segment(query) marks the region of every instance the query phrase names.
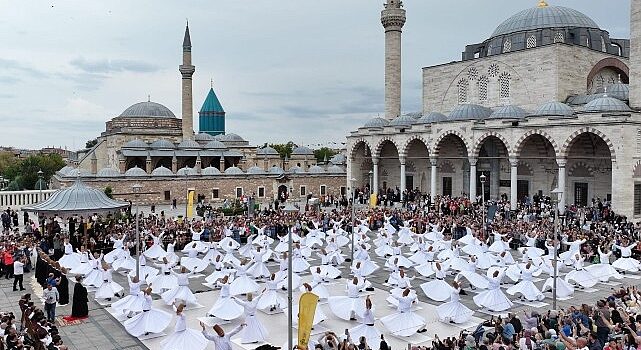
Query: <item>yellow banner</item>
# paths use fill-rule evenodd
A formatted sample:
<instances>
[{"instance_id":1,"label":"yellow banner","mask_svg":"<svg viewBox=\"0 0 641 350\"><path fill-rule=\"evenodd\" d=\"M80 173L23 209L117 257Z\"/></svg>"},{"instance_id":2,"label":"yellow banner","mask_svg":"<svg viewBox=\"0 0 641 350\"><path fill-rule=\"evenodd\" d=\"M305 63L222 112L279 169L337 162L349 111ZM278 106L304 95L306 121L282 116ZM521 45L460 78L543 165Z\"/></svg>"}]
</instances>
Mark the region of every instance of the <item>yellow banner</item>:
<instances>
[{"instance_id":1,"label":"yellow banner","mask_svg":"<svg viewBox=\"0 0 641 350\"><path fill-rule=\"evenodd\" d=\"M370 196L370 207L376 207L377 203L377 194L373 193Z\"/></svg>"},{"instance_id":2,"label":"yellow banner","mask_svg":"<svg viewBox=\"0 0 641 350\"><path fill-rule=\"evenodd\" d=\"M188 191L187 200L187 204L186 217L188 218L192 217L193 213L193 209L195 192L194 190L190 190Z\"/></svg>"},{"instance_id":3,"label":"yellow banner","mask_svg":"<svg viewBox=\"0 0 641 350\"><path fill-rule=\"evenodd\" d=\"M313 321L319 297L313 293L309 292L306 292L301 295L299 302L298 327L298 344L299 348L307 348L313 324Z\"/></svg>"}]
</instances>

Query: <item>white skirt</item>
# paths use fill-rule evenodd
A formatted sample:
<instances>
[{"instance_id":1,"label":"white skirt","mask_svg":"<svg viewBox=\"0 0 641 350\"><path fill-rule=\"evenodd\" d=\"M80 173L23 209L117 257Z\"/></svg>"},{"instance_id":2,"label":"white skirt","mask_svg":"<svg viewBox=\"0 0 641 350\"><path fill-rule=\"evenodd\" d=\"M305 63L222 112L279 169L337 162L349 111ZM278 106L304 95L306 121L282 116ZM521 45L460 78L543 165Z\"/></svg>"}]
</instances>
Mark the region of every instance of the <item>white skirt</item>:
<instances>
[{"instance_id":1,"label":"white skirt","mask_svg":"<svg viewBox=\"0 0 641 350\"><path fill-rule=\"evenodd\" d=\"M511 295L520 294L528 300L528 301L543 300L545 297L539 290L533 282L528 280L524 280L507 289L506 292Z\"/></svg>"},{"instance_id":2,"label":"white skirt","mask_svg":"<svg viewBox=\"0 0 641 350\"><path fill-rule=\"evenodd\" d=\"M203 350L207 347L208 343L207 339L202 335L202 333L192 329L188 328L182 331L175 332L163 340L160 344L162 346L162 350L182 350L186 349L191 350Z\"/></svg>"},{"instance_id":3,"label":"white skirt","mask_svg":"<svg viewBox=\"0 0 641 350\"><path fill-rule=\"evenodd\" d=\"M260 287L256 282L249 277L245 275L246 276L241 276L235 279L230 285L230 294L233 296L237 295L250 293L254 293L258 291Z\"/></svg>"},{"instance_id":4,"label":"white skirt","mask_svg":"<svg viewBox=\"0 0 641 350\"><path fill-rule=\"evenodd\" d=\"M127 258L120 258L116 260L112 263L112 266L114 270L135 270L136 268L136 260L130 257L125 257Z\"/></svg>"},{"instance_id":5,"label":"white skirt","mask_svg":"<svg viewBox=\"0 0 641 350\"><path fill-rule=\"evenodd\" d=\"M157 259L165 256L167 253L161 246L157 244L153 244L151 247L143 252L144 256L151 259Z\"/></svg>"},{"instance_id":6,"label":"white skirt","mask_svg":"<svg viewBox=\"0 0 641 350\"><path fill-rule=\"evenodd\" d=\"M309 269L310 265L306 260L301 257L296 257L292 260L292 264L293 272L298 273L304 272L305 271Z\"/></svg>"},{"instance_id":7,"label":"white skirt","mask_svg":"<svg viewBox=\"0 0 641 350\"><path fill-rule=\"evenodd\" d=\"M327 317L322 310L321 305L317 304L312 324L314 326L318 325L319 323L324 321ZM292 311L293 319L294 324L297 325L298 324L299 304L295 304Z\"/></svg>"},{"instance_id":8,"label":"white skirt","mask_svg":"<svg viewBox=\"0 0 641 350\"><path fill-rule=\"evenodd\" d=\"M484 307L492 311L503 311L507 310L511 308L513 304L512 303L499 288L492 289L486 290L480 293L473 297L473 300L475 304L481 307Z\"/></svg>"},{"instance_id":9,"label":"white skirt","mask_svg":"<svg viewBox=\"0 0 641 350\"><path fill-rule=\"evenodd\" d=\"M583 268L582 270L573 270L568 273L565 278L566 281L569 282L573 281L581 286L585 288L591 288L599 282L598 278L593 275Z\"/></svg>"},{"instance_id":10,"label":"white skirt","mask_svg":"<svg viewBox=\"0 0 641 350\"><path fill-rule=\"evenodd\" d=\"M610 278L621 279L624 277L618 273L614 267L608 263L598 263L600 264L595 264L585 267L588 272L597 277L599 281L603 282L607 282Z\"/></svg>"},{"instance_id":11,"label":"white skirt","mask_svg":"<svg viewBox=\"0 0 641 350\"><path fill-rule=\"evenodd\" d=\"M169 274L160 274L153 278L149 282L151 283L153 292L156 294L160 294L165 291L172 289L178 286L177 278L173 275Z\"/></svg>"},{"instance_id":12,"label":"white skirt","mask_svg":"<svg viewBox=\"0 0 641 350\"><path fill-rule=\"evenodd\" d=\"M123 322L123 325L129 334L135 337L139 337L147 333L159 333L168 327L172 319L172 315L164 311L155 309L150 309L152 310L142 312Z\"/></svg>"},{"instance_id":13,"label":"white skirt","mask_svg":"<svg viewBox=\"0 0 641 350\"><path fill-rule=\"evenodd\" d=\"M122 314L127 314L131 312L137 313L138 312L142 312L145 304L145 298L142 294L136 295L129 295L115 302L111 306L112 308Z\"/></svg>"},{"instance_id":14,"label":"white skirt","mask_svg":"<svg viewBox=\"0 0 641 350\"><path fill-rule=\"evenodd\" d=\"M565 298L571 296L574 292L574 287L568 283L561 277L557 277L557 297L561 298ZM549 277L545 282L542 287L542 291L553 290L554 277Z\"/></svg>"},{"instance_id":15,"label":"white skirt","mask_svg":"<svg viewBox=\"0 0 641 350\"><path fill-rule=\"evenodd\" d=\"M264 310L273 307L275 307L279 309L283 309L287 306L287 302L274 290L266 290L262 295L260 299L257 304L257 309Z\"/></svg>"},{"instance_id":16,"label":"white skirt","mask_svg":"<svg viewBox=\"0 0 641 350\"><path fill-rule=\"evenodd\" d=\"M208 265L208 263L198 258L183 257L180 262L181 266L185 267L188 270L192 272L200 272L204 270Z\"/></svg>"},{"instance_id":17,"label":"white skirt","mask_svg":"<svg viewBox=\"0 0 641 350\"><path fill-rule=\"evenodd\" d=\"M113 262L119 258L124 254L124 250L122 249L113 249L112 251L106 254L103 258L104 261L109 264L113 264Z\"/></svg>"},{"instance_id":18,"label":"white skirt","mask_svg":"<svg viewBox=\"0 0 641 350\"><path fill-rule=\"evenodd\" d=\"M380 343L380 339L381 333L376 327L372 325L361 324L350 329L349 328L349 332L353 342L358 343L360 338L361 337L365 337L367 344L373 344L375 349L377 348L375 344Z\"/></svg>"},{"instance_id":19,"label":"white skirt","mask_svg":"<svg viewBox=\"0 0 641 350\"><path fill-rule=\"evenodd\" d=\"M245 318L246 327L242 329L239 335L242 344L252 343L265 342L269 334L264 326L263 326L255 315L250 315Z\"/></svg>"},{"instance_id":20,"label":"white skirt","mask_svg":"<svg viewBox=\"0 0 641 350\"><path fill-rule=\"evenodd\" d=\"M612 263L612 265L615 269L622 270L628 272L637 272L641 269L641 265L636 259L629 257L623 257L616 260Z\"/></svg>"},{"instance_id":21,"label":"white skirt","mask_svg":"<svg viewBox=\"0 0 641 350\"><path fill-rule=\"evenodd\" d=\"M229 297L219 297L207 314L218 318L224 320L233 320L240 317L244 314L244 308L240 305L233 299Z\"/></svg>"},{"instance_id":22,"label":"white skirt","mask_svg":"<svg viewBox=\"0 0 641 350\"><path fill-rule=\"evenodd\" d=\"M422 329L426 325L424 318L411 311L406 312L397 312L382 318L381 321L386 328L394 335L399 336L408 337L414 335L417 331Z\"/></svg>"},{"instance_id":23,"label":"white skirt","mask_svg":"<svg viewBox=\"0 0 641 350\"><path fill-rule=\"evenodd\" d=\"M338 317L344 320L348 321L354 316L362 318L365 312L366 308L365 301L358 297L354 298L346 296L333 296L328 298L328 303L331 311Z\"/></svg>"},{"instance_id":24,"label":"white skirt","mask_svg":"<svg viewBox=\"0 0 641 350\"><path fill-rule=\"evenodd\" d=\"M178 286L161 294L161 297L166 305L172 305L177 298L183 301L188 305L195 306L200 306L196 297L191 291L188 286Z\"/></svg>"},{"instance_id":25,"label":"white skirt","mask_svg":"<svg viewBox=\"0 0 641 350\"><path fill-rule=\"evenodd\" d=\"M90 264L86 262L82 262L76 266L72 268L71 267L70 273L77 275L81 275L86 277L93 269L91 265L92 264Z\"/></svg>"},{"instance_id":26,"label":"white skirt","mask_svg":"<svg viewBox=\"0 0 641 350\"><path fill-rule=\"evenodd\" d=\"M261 261L256 261L246 272L255 278L267 277L271 275L265 263Z\"/></svg>"},{"instance_id":27,"label":"white skirt","mask_svg":"<svg viewBox=\"0 0 641 350\"><path fill-rule=\"evenodd\" d=\"M62 256L59 260L60 265L68 269L73 269L79 266L81 263L79 256L77 253L72 253L70 254L66 254Z\"/></svg>"},{"instance_id":28,"label":"white skirt","mask_svg":"<svg viewBox=\"0 0 641 350\"><path fill-rule=\"evenodd\" d=\"M95 294L95 298L98 299L107 299L112 298L117 294L123 291L123 287L118 284L117 283L112 281L113 282L104 282L98 289Z\"/></svg>"},{"instance_id":29,"label":"white skirt","mask_svg":"<svg viewBox=\"0 0 641 350\"><path fill-rule=\"evenodd\" d=\"M442 304L437 307L437 312L440 322L451 322L459 324L467 322L472 316L474 312L458 301L452 301Z\"/></svg>"},{"instance_id":30,"label":"white skirt","mask_svg":"<svg viewBox=\"0 0 641 350\"><path fill-rule=\"evenodd\" d=\"M104 282L101 271L97 269L92 269L85 277L85 278L82 282L83 285L87 286L100 287Z\"/></svg>"},{"instance_id":31,"label":"white skirt","mask_svg":"<svg viewBox=\"0 0 641 350\"><path fill-rule=\"evenodd\" d=\"M443 280L436 279L432 281L427 282L420 285L421 288L427 297L433 300L438 301L443 301L448 300L453 290L453 289L448 283Z\"/></svg>"},{"instance_id":32,"label":"white skirt","mask_svg":"<svg viewBox=\"0 0 641 350\"><path fill-rule=\"evenodd\" d=\"M287 271L280 271L275 274L276 279L280 279L284 274L284 279L277 285L279 288L283 288L287 289L288 287L288 275ZM295 289L299 288L302 284L302 279L298 274L294 273L292 275L292 288Z\"/></svg>"}]
</instances>

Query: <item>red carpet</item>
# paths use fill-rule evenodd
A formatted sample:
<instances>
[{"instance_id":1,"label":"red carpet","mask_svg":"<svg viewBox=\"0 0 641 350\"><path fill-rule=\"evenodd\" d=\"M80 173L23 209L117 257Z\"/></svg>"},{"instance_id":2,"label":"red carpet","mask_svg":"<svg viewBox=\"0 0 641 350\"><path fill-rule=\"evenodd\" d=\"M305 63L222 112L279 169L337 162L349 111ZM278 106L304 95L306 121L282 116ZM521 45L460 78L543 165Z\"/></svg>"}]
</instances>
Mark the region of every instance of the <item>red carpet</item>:
<instances>
[{"instance_id":1,"label":"red carpet","mask_svg":"<svg viewBox=\"0 0 641 350\"><path fill-rule=\"evenodd\" d=\"M76 325L82 323L82 321L88 318L89 317L81 317L81 318L70 316L64 316L62 317L57 317L57 319L59 326L67 326Z\"/></svg>"}]
</instances>

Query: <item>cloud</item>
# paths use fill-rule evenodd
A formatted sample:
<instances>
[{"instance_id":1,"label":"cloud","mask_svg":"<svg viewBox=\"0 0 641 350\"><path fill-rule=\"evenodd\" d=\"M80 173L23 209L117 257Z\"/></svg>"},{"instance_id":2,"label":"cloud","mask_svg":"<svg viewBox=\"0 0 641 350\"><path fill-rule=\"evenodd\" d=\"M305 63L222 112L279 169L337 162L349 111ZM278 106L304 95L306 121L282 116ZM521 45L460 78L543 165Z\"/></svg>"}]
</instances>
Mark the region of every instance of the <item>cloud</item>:
<instances>
[{"instance_id":1,"label":"cloud","mask_svg":"<svg viewBox=\"0 0 641 350\"><path fill-rule=\"evenodd\" d=\"M85 72L95 74L105 74L127 72L146 73L155 72L159 70L158 66L142 61L122 59L116 59L112 60L108 59L91 60L80 57L70 61L71 65Z\"/></svg>"},{"instance_id":2,"label":"cloud","mask_svg":"<svg viewBox=\"0 0 641 350\"><path fill-rule=\"evenodd\" d=\"M48 77L48 74L38 69L26 64L20 62L16 60L5 59L0 58L0 73L7 73L11 75L17 73L21 74L25 74L35 78L40 78L40 79Z\"/></svg>"}]
</instances>

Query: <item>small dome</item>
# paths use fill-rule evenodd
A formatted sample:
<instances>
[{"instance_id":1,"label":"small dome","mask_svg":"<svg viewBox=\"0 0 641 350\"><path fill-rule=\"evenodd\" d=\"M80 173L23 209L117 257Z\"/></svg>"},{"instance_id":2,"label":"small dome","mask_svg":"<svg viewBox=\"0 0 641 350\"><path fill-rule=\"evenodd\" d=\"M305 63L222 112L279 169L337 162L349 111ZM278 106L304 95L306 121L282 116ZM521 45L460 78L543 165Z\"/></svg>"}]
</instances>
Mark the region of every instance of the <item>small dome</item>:
<instances>
[{"instance_id":1,"label":"small dome","mask_svg":"<svg viewBox=\"0 0 641 350\"><path fill-rule=\"evenodd\" d=\"M74 170L74 168L70 166L64 166L64 167L57 171L57 173L64 176L68 174L68 172Z\"/></svg>"},{"instance_id":2,"label":"small dome","mask_svg":"<svg viewBox=\"0 0 641 350\"><path fill-rule=\"evenodd\" d=\"M225 170L225 174L237 175L244 174L244 173L240 168L233 166L226 169Z\"/></svg>"},{"instance_id":3,"label":"small dome","mask_svg":"<svg viewBox=\"0 0 641 350\"><path fill-rule=\"evenodd\" d=\"M332 165L328 167L327 170L328 173L335 174L343 173L346 171L340 166L336 165Z\"/></svg>"},{"instance_id":4,"label":"small dome","mask_svg":"<svg viewBox=\"0 0 641 350\"><path fill-rule=\"evenodd\" d=\"M449 114L448 121L476 120L480 120L488 118L492 114L492 110L486 107L474 104L460 104Z\"/></svg>"},{"instance_id":5,"label":"small dome","mask_svg":"<svg viewBox=\"0 0 641 350\"><path fill-rule=\"evenodd\" d=\"M284 172L285 171L281 168L277 166L273 166L269 168L268 172L271 174L283 174Z\"/></svg>"},{"instance_id":6,"label":"small dome","mask_svg":"<svg viewBox=\"0 0 641 350\"><path fill-rule=\"evenodd\" d=\"M574 114L574 110L569 106L563 103L555 101L551 101L546 103L542 105L535 111L534 116L571 116Z\"/></svg>"},{"instance_id":7,"label":"small dome","mask_svg":"<svg viewBox=\"0 0 641 350\"><path fill-rule=\"evenodd\" d=\"M289 168L288 172L296 174L297 173L304 173L304 170L299 166L291 166L293 167Z\"/></svg>"},{"instance_id":8,"label":"small dome","mask_svg":"<svg viewBox=\"0 0 641 350\"><path fill-rule=\"evenodd\" d=\"M202 175L209 176L217 175L221 174L220 170L217 168L210 166L203 169L202 170Z\"/></svg>"},{"instance_id":9,"label":"small dome","mask_svg":"<svg viewBox=\"0 0 641 350\"><path fill-rule=\"evenodd\" d=\"M127 177L137 177L146 176L148 175L145 170L142 169L136 166L132 168L131 168L126 171L124 175Z\"/></svg>"},{"instance_id":10,"label":"small dome","mask_svg":"<svg viewBox=\"0 0 641 350\"><path fill-rule=\"evenodd\" d=\"M126 143L123 147L124 148L139 148L137 149L143 148L147 148L149 145L145 142L139 139L135 139Z\"/></svg>"},{"instance_id":11,"label":"small dome","mask_svg":"<svg viewBox=\"0 0 641 350\"><path fill-rule=\"evenodd\" d=\"M209 149L224 149L228 148L220 141L216 140L211 140L213 141L209 141L204 147L204 148Z\"/></svg>"},{"instance_id":12,"label":"small dome","mask_svg":"<svg viewBox=\"0 0 641 350\"><path fill-rule=\"evenodd\" d=\"M309 173L312 174L320 174L325 173L325 170L321 167L317 165L312 165L308 170Z\"/></svg>"},{"instance_id":13,"label":"small dome","mask_svg":"<svg viewBox=\"0 0 641 350\"><path fill-rule=\"evenodd\" d=\"M447 120L447 116L441 113L437 112L432 112L427 115L422 116L417 122L419 124L426 124L445 121Z\"/></svg>"},{"instance_id":14,"label":"small dome","mask_svg":"<svg viewBox=\"0 0 641 350\"><path fill-rule=\"evenodd\" d=\"M104 168L98 171L96 175L98 177L117 177L121 175L118 170L114 169L115 168L107 167L109 168Z\"/></svg>"},{"instance_id":15,"label":"small dome","mask_svg":"<svg viewBox=\"0 0 641 350\"><path fill-rule=\"evenodd\" d=\"M265 174L265 171L261 168L257 166L253 166L247 169L247 174Z\"/></svg>"},{"instance_id":16,"label":"small dome","mask_svg":"<svg viewBox=\"0 0 641 350\"><path fill-rule=\"evenodd\" d=\"M88 177L92 176L91 172L87 170L74 168L66 173L65 177Z\"/></svg>"},{"instance_id":17,"label":"small dome","mask_svg":"<svg viewBox=\"0 0 641 350\"><path fill-rule=\"evenodd\" d=\"M314 155L314 151L311 149L305 146L298 146L291 152L292 156L295 155Z\"/></svg>"},{"instance_id":18,"label":"small dome","mask_svg":"<svg viewBox=\"0 0 641 350\"><path fill-rule=\"evenodd\" d=\"M177 171L176 175L182 176L186 176L197 175L197 173L195 169L188 167L183 167Z\"/></svg>"},{"instance_id":19,"label":"small dome","mask_svg":"<svg viewBox=\"0 0 641 350\"><path fill-rule=\"evenodd\" d=\"M582 111L587 112L599 113L600 112L627 112L631 111L627 104L618 99L604 95L604 96L596 99L586 104L582 109Z\"/></svg>"},{"instance_id":20,"label":"small dome","mask_svg":"<svg viewBox=\"0 0 641 350\"><path fill-rule=\"evenodd\" d=\"M198 143L192 140L185 140L178 144L178 148L183 149L199 149L202 147Z\"/></svg>"},{"instance_id":21,"label":"small dome","mask_svg":"<svg viewBox=\"0 0 641 350\"><path fill-rule=\"evenodd\" d=\"M150 144L150 148L155 149L175 149L175 145L171 142L167 140L163 139L160 139L156 140Z\"/></svg>"},{"instance_id":22,"label":"small dome","mask_svg":"<svg viewBox=\"0 0 641 350\"><path fill-rule=\"evenodd\" d=\"M257 155L266 156L279 156L279 155L278 151L273 148L269 146L268 146L261 148L257 149L256 153Z\"/></svg>"},{"instance_id":23,"label":"small dome","mask_svg":"<svg viewBox=\"0 0 641 350\"><path fill-rule=\"evenodd\" d=\"M160 166L152 171L151 175L154 176L172 176L174 175L171 170L163 166Z\"/></svg>"},{"instance_id":24,"label":"small dome","mask_svg":"<svg viewBox=\"0 0 641 350\"><path fill-rule=\"evenodd\" d=\"M523 109L519 107L511 105L500 107L495 109L493 113L491 114L490 119L515 119L513 118L521 119L526 117L529 113Z\"/></svg>"},{"instance_id":25,"label":"small dome","mask_svg":"<svg viewBox=\"0 0 641 350\"><path fill-rule=\"evenodd\" d=\"M214 139L215 138L211 135L206 133L199 133L195 135L195 141L204 142L206 142Z\"/></svg>"},{"instance_id":26,"label":"small dome","mask_svg":"<svg viewBox=\"0 0 641 350\"><path fill-rule=\"evenodd\" d=\"M608 96L616 98L623 101L629 101L629 86L628 84L618 83L617 83L609 85L606 89L606 92Z\"/></svg>"},{"instance_id":27,"label":"small dome","mask_svg":"<svg viewBox=\"0 0 641 350\"><path fill-rule=\"evenodd\" d=\"M365 123L364 128L382 128L389 125L390 123L389 121L383 118L379 117L376 117L371 119Z\"/></svg>"},{"instance_id":28,"label":"small dome","mask_svg":"<svg viewBox=\"0 0 641 350\"><path fill-rule=\"evenodd\" d=\"M520 32L548 28L588 28L599 29L598 25L590 18L584 14L574 9L558 6L546 6L539 6L521 11L507 19L498 26L493 33L491 37Z\"/></svg>"},{"instance_id":29,"label":"small dome","mask_svg":"<svg viewBox=\"0 0 641 350\"><path fill-rule=\"evenodd\" d=\"M149 117L172 118L176 118L174 114L165 106L161 104L149 101L137 103L129 107L124 111L120 115L120 117Z\"/></svg>"},{"instance_id":30,"label":"small dome","mask_svg":"<svg viewBox=\"0 0 641 350\"><path fill-rule=\"evenodd\" d=\"M342 154L337 154L335 155L328 161L334 165L342 165L346 164L346 156Z\"/></svg>"},{"instance_id":31,"label":"small dome","mask_svg":"<svg viewBox=\"0 0 641 350\"><path fill-rule=\"evenodd\" d=\"M245 141L242 137L234 133L227 133L229 134L219 135L218 140L225 142L225 141L230 142L241 142Z\"/></svg>"},{"instance_id":32,"label":"small dome","mask_svg":"<svg viewBox=\"0 0 641 350\"><path fill-rule=\"evenodd\" d=\"M402 127L408 127L417 122L417 119L409 115L401 115L391 121L389 125L391 126Z\"/></svg>"}]
</instances>

